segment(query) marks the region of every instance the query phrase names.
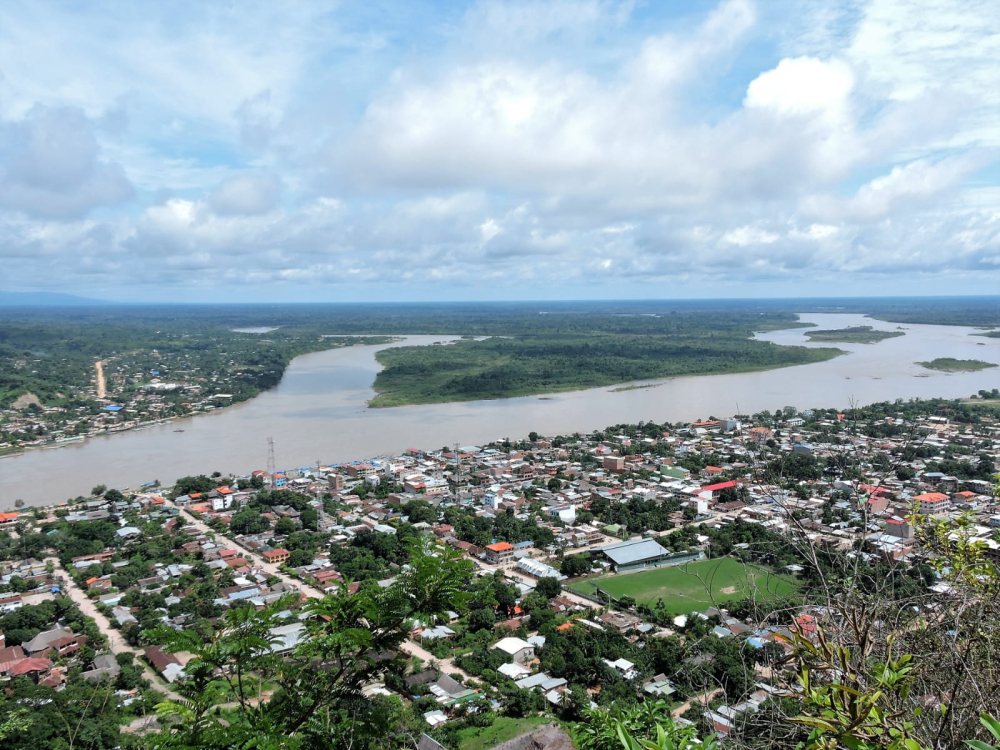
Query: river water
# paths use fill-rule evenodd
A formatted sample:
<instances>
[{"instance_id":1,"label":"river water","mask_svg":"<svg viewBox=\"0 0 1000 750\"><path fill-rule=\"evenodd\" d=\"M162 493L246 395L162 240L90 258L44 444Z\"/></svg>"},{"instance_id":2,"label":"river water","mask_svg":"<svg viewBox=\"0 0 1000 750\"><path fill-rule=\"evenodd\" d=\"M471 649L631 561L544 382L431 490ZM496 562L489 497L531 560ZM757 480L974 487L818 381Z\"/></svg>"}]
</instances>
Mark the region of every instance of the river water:
<instances>
[{"instance_id":1,"label":"river water","mask_svg":"<svg viewBox=\"0 0 1000 750\"><path fill-rule=\"evenodd\" d=\"M126 487L158 479L166 484L183 475L216 472L244 474L267 466L267 437L274 437L278 469L349 461L402 452L411 447L432 449L457 443L464 445L525 436L533 430L546 434L586 431L639 420L680 421L782 408L837 407L910 397L961 397L1000 386L1000 369L951 374L922 369L916 362L942 357L982 360L1000 364L1000 340L968 335L975 329L950 326L908 325L903 336L868 345L810 344L800 328L757 335L761 339L783 344L835 346L850 353L825 362L753 373L676 378L658 382L657 387L620 391L607 387L536 397L368 410L365 402L374 396L371 386L379 367L373 354L386 346L341 348L297 357L278 386L253 400L209 414L162 425L0 459L0 509L9 508L18 497L30 505L48 504L89 492L92 486ZM882 330L896 330L898 326L852 314L802 314L801 319L825 329L867 324ZM393 346L455 340L445 336L413 336Z\"/></svg>"}]
</instances>

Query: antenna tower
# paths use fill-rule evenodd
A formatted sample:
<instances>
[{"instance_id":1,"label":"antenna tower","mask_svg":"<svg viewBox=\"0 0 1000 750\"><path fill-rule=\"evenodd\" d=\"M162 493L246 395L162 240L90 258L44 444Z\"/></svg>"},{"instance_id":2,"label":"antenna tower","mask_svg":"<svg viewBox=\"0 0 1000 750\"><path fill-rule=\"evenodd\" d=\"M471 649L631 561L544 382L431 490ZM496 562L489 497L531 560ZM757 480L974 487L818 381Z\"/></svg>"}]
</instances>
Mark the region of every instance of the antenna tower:
<instances>
[{"instance_id":1,"label":"antenna tower","mask_svg":"<svg viewBox=\"0 0 1000 750\"><path fill-rule=\"evenodd\" d=\"M267 441L268 445L267 467L268 479L268 486L273 490L275 482L274 476L276 472L276 466L274 446L274 442L273 437L268 437Z\"/></svg>"},{"instance_id":2,"label":"antenna tower","mask_svg":"<svg viewBox=\"0 0 1000 750\"><path fill-rule=\"evenodd\" d=\"M455 500L460 500L460 494L462 475L462 463L459 443L454 443L454 452L456 464Z\"/></svg>"}]
</instances>

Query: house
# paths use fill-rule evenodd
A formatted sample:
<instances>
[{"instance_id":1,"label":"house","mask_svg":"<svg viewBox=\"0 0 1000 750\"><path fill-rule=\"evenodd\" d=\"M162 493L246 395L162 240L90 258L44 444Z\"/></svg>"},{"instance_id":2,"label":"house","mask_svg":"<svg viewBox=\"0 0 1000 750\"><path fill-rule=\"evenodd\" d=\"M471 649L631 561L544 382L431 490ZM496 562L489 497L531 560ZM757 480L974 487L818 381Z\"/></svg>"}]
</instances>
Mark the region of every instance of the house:
<instances>
[{"instance_id":1,"label":"house","mask_svg":"<svg viewBox=\"0 0 1000 750\"><path fill-rule=\"evenodd\" d=\"M80 650L88 642L89 637L85 635L70 634L50 641L47 648L41 651L39 655L48 657L55 654L61 657L70 655Z\"/></svg>"},{"instance_id":2,"label":"house","mask_svg":"<svg viewBox=\"0 0 1000 750\"><path fill-rule=\"evenodd\" d=\"M602 660L608 667L617 672L626 680L632 680L639 676L639 672L633 663L623 658L613 661L606 659Z\"/></svg>"},{"instance_id":3,"label":"house","mask_svg":"<svg viewBox=\"0 0 1000 750\"><path fill-rule=\"evenodd\" d=\"M182 665L175 655L166 653L158 646L150 646L143 649L143 654L156 671L160 673L170 683L174 682L177 678L179 673L182 669Z\"/></svg>"},{"instance_id":4,"label":"house","mask_svg":"<svg viewBox=\"0 0 1000 750\"><path fill-rule=\"evenodd\" d=\"M233 490L228 487L219 487L212 493L210 493L211 505L213 511L218 512L231 508L233 504L234 494Z\"/></svg>"},{"instance_id":5,"label":"house","mask_svg":"<svg viewBox=\"0 0 1000 750\"><path fill-rule=\"evenodd\" d=\"M669 679L663 674L659 674L654 677L643 685L643 691L646 695L667 698L676 692L676 690Z\"/></svg>"},{"instance_id":6,"label":"house","mask_svg":"<svg viewBox=\"0 0 1000 750\"><path fill-rule=\"evenodd\" d=\"M28 657L18 662L12 666L9 673L11 677L25 676L37 683L48 673L51 667L51 663L48 658L40 657Z\"/></svg>"},{"instance_id":7,"label":"house","mask_svg":"<svg viewBox=\"0 0 1000 750\"><path fill-rule=\"evenodd\" d=\"M18 663L24 660L26 656L21 646L16 645L11 647L0 648L0 676L9 675L11 670Z\"/></svg>"},{"instance_id":8,"label":"house","mask_svg":"<svg viewBox=\"0 0 1000 750\"><path fill-rule=\"evenodd\" d=\"M932 492L914 496L913 501L916 505L916 512L921 515L936 515L947 512L950 508L951 504L951 499L947 494L936 492Z\"/></svg>"},{"instance_id":9,"label":"house","mask_svg":"<svg viewBox=\"0 0 1000 750\"><path fill-rule=\"evenodd\" d=\"M97 681L106 675L113 680L120 673L120 667L113 654L102 654L94 659L93 668L81 674L83 678L89 681Z\"/></svg>"},{"instance_id":10,"label":"house","mask_svg":"<svg viewBox=\"0 0 1000 750\"><path fill-rule=\"evenodd\" d=\"M514 546L506 542L498 542L490 545L487 545L485 549L487 560L491 565L505 565L514 561Z\"/></svg>"},{"instance_id":11,"label":"house","mask_svg":"<svg viewBox=\"0 0 1000 750\"><path fill-rule=\"evenodd\" d=\"M623 634L634 629L641 624L641 620L637 617L625 613L621 613L612 611L603 614L598 618L602 624L614 629Z\"/></svg>"},{"instance_id":12,"label":"house","mask_svg":"<svg viewBox=\"0 0 1000 750\"><path fill-rule=\"evenodd\" d=\"M29 641L22 644L24 650L28 655L33 655L52 647L52 644L63 639L74 635L71 630L58 626L50 630L39 633Z\"/></svg>"},{"instance_id":13,"label":"house","mask_svg":"<svg viewBox=\"0 0 1000 750\"><path fill-rule=\"evenodd\" d=\"M287 549L279 548L262 551L262 555L266 562L273 564L280 564L285 562L290 558L290 553Z\"/></svg>"},{"instance_id":14,"label":"house","mask_svg":"<svg viewBox=\"0 0 1000 750\"><path fill-rule=\"evenodd\" d=\"M535 651L533 645L522 639L515 637L507 637L495 644L490 648L502 651L509 656L513 662L523 665L535 658Z\"/></svg>"},{"instance_id":15,"label":"house","mask_svg":"<svg viewBox=\"0 0 1000 750\"><path fill-rule=\"evenodd\" d=\"M624 470L624 457L611 455L612 456L603 456L602 463L604 470L613 473L622 473Z\"/></svg>"}]
</instances>

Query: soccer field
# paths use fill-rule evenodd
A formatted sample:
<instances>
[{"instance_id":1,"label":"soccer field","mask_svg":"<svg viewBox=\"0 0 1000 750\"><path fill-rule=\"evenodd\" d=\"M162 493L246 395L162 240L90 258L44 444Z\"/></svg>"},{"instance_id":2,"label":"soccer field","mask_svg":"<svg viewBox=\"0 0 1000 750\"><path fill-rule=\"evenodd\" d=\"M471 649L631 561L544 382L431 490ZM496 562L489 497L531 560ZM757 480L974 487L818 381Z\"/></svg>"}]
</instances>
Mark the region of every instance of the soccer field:
<instances>
[{"instance_id":1,"label":"soccer field","mask_svg":"<svg viewBox=\"0 0 1000 750\"><path fill-rule=\"evenodd\" d=\"M799 587L790 576L780 576L763 567L742 563L732 558L727 557L713 560L706 560L638 572L604 576L570 584L568 588L593 595L597 587L615 597L630 596L640 603L655 603L660 597L671 612L686 614L719 604L744 598L752 593L758 598L771 598L791 594Z\"/></svg>"}]
</instances>

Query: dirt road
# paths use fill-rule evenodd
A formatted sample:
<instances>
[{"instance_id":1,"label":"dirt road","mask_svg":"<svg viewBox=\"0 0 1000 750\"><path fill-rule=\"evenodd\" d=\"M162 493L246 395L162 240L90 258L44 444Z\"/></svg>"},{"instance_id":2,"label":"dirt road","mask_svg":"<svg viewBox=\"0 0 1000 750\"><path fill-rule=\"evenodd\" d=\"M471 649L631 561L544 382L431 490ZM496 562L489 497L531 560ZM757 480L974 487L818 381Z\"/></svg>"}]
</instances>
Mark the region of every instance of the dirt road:
<instances>
[{"instance_id":1,"label":"dirt road","mask_svg":"<svg viewBox=\"0 0 1000 750\"><path fill-rule=\"evenodd\" d=\"M693 697L684 703L672 710L671 714L675 718L680 718L684 712L688 710L693 704L699 704L706 707L710 701L719 694L723 692L721 688L718 688L703 694Z\"/></svg>"},{"instance_id":2,"label":"dirt road","mask_svg":"<svg viewBox=\"0 0 1000 750\"><path fill-rule=\"evenodd\" d=\"M98 398L106 398L107 393L106 388L106 381L103 369L104 362L99 360L95 363L96 377L96 389Z\"/></svg>"},{"instance_id":3,"label":"dirt road","mask_svg":"<svg viewBox=\"0 0 1000 750\"><path fill-rule=\"evenodd\" d=\"M94 601L89 598L62 567L57 558L46 558L45 562L52 561L56 567L63 575L62 590L80 609L83 613L94 620L100 632L104 634L108 640L110 650L115 654L130 653L135 657L136 663L142 666L146 677L156 689L164 692L169 699L177 701L182 700L180 696L169 688L162 686L162 680L153 671L151 667L141 658L141 651L133 648L129 645L122 635L97 608Z\"/></svg>"}]
</instances>

